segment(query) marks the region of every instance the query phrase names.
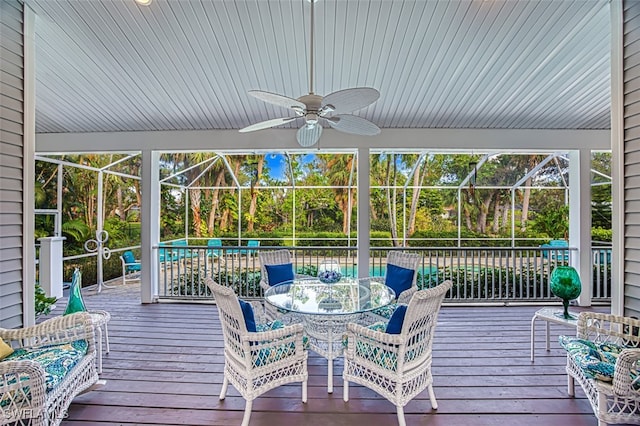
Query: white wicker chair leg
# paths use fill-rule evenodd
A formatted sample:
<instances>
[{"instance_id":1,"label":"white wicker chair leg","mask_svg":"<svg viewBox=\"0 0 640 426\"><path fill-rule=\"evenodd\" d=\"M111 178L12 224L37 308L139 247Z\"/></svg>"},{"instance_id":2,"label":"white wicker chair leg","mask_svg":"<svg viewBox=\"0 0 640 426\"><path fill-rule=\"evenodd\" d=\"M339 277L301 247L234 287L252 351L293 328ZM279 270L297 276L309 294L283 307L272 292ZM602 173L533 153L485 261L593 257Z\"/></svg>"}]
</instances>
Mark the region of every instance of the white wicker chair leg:
<instances>
[{"instance_id":1,"label":"white wicker chair leg","mask_svg":"<svg viewBox=\"0 0 640 426\"><path fill-rule=\"evenodd\" d=\"M607 407L607 397L604 393L599 393L598 398L598 410L601 411L605 411L606 413ZM598 426L608 426L608 423L600 419L598 421Z\"/></svg>"},{"instance_id":2,"label":"white wicker chair leg","mask_svg":"<svg viewBox=\"0 0 640 426\"><path fill-rule=\"evenodd\" d=\"M252 400L247 400L246 402L244 414L241 426L248 426L251 414L252 406Z\"/></svg>"},{"instance_id":3,"label":"white wicker chair leg","mask_svg":"<svg viewBox=\"0 0 640 426\"><path fill-rule=\"evenodd\" d=\"M567 378L568 378L567 383L567 391L569 396L575 396L575 387L574 378L570 375L568 375Z\"/></svg>"},{"instance_id":4,"label":"white wicker chair leg","mask_svg":"<svg viewBox=\"0 0 640 426\"><path fill-rule=\"evenodd\" d=\"M106 348L106 353L109 353L110 351L109 337L108 330L108 326L105 322L104 328L104 332Z\"/></svg>"},{"instance_id":5,"label":"white wicker chair leg","mask_svg":"<svg viewBox=\"0 0 640 426\"><path fill-rule=\"evenodd\" d=\"M305 403L307 402L307 381L305 380L302 384L302 402Z\"/></svg>"},{"instance_id":6,"label":"white wicker chair leg","mask_svg":"<svg viewBox=\"0 0 640 426\"><path fill-rule=\"evenodd\" d=\"M349 382L346 380L344 380L343 383L343 398L344 402L348 402L349 398Z\"/></svg>"},{"instance_id":7,"label":"white wicker chair leg","mask_svg":"<svg viewBox=\"0 0 640 426\"><path fill-rule=\"evenodd\" d=\"M397 406L397 410L398 424L400 426L406 426L403 407L399 406Z\"/></svg>"},{"instance_id":8,"label":"white wicker chair leg","mask_svg":"<svg viewBox=\"0 0 640 426\"><path fill-rule=\"evenodd\" d=\"M100 326L99 326L95 328L97 337L97 352L98 364L98 374L102 374L102 330Z\"/></svg>"},{"instance_id":9,"label":"white wicker chair leg","mask_svg":"<svg viewBox=\"0 0 640 426\"><path fill-rule=\"evenodd\" d=\"M222 387L221 389L219 398L220 400L224 400L226 396L226 392L227 392L229 382L227 377L225 374L223 381Z\"/></svg>"},{"instance_id":10,"label":"white wicker chair leg","mask_svg":"<svg viewBox=\"0 0 640 426\"><path fill-rule=\"evenodd\" d=\"M433 387L433 385L429 385L428 388L428 392L430 400L432 407L432 409L437 410L438 406Z\"/></svg>"}]
</instances>

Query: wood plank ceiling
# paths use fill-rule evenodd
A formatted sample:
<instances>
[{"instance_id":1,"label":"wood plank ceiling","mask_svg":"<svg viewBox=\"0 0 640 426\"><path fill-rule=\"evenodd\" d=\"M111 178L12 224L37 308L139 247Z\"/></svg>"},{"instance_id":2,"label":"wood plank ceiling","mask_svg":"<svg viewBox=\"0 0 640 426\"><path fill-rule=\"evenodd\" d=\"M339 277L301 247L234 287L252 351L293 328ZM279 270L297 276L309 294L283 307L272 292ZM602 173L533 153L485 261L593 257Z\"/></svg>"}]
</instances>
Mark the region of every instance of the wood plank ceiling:
<instances>
[{"instance_id":1,"label":"wood plank ceiling","mask_svg":"<svg viewBox=\"0 0 640 426\"><path fill-rule=\"evenodd\" d=\"M320 0L316 5L315 92L322 95L348 87L371 86L381 91L380 100L357 113L384 128L608 129L610 125L610 21L608 0L458 0ZM291 115L284 109L262 103L246 94L249 89L260 89L296 98L309 92L309 4L307 0L155 0L146 7L129 0L24 0L36 13L36 132L98 132L205 129L238 129L252 123ZM297 120L285 127L298 128L303 121Z\"/></svg>"}]
</instances>

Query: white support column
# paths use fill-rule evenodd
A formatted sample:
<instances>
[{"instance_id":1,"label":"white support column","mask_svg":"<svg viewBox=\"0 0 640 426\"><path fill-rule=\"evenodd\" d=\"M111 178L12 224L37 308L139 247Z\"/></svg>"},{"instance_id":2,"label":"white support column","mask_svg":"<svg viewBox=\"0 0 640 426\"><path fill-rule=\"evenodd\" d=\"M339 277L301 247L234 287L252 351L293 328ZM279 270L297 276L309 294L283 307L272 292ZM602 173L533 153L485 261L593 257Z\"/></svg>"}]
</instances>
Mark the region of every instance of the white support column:
<instances>
[{"instance_id":1,"label":"white support column","mask_svg":"<svg viewBox=\"0 0 640 426\"><path fill-rule=\"evenodd\" d=\"M591 173L591 153L589 148L569 152L569 246L579 248L578 252L571 252L571 263L579 273L582 285L582 291L578 300L579 306L590 306L592 290L591 241L591 193L590 189Z\"/></svg>"},{"instance_id":2,"label":"white support column","mask_svg":"<svg viewBox=\"0 0 640 426\"><path fill-rule=\"evenodd\" d=\"M610 2L611 20L611 136L612 162L612 229L613 233L612 246L612 257L611 270L612 274L611 299L611 313L615 315L624 315L624 309L624 177L624 115L623 101L624 97L623 86L623 10L621 0L614 0Z\"/></svg>"},{"instance_id":3,"label":"white support column","mask_svg":"<svg viewBox=\"0 0 640 426\"><path fill-rule=\"evenodd\" d=\"M63 297L63 243L66 237L44 237L38 239L41 246L39 260L40 284L45 293L49 297L54 297L59 298Z\"/></svg>"},{"instance_id":4,"label":"white support column","mask_svg":"<svg viewBox=\"0 0 640 426\"><path fill-rule=\"evenodd\" d=\"M367 277L369 273L370 242L370 213L369 209L370 201L370 194L369 190L370 180L370 153L368 148L358 148L357 155L357 185L358 189L357 202L358 209L357 222L357 250L358 277Z\"/></svg>"},{"instance_id":5,"label":"white support column","mask_svg":"<svg viewBox=\"0 0 640 426\"><path fill-rule=\"evenodd\" d=\"M35 283L36 279L35 252L35 245L33 241L35 230L34 220L35 214L34 188L35 184L35 86L35 14L28 6L24 5L23 21L24 25L23 41L24 45L24 66L23 143L23 185L22 192L23 200L22 207L23 219L22 230L23 234L22 253L22 316L23 326L30 326L35 324Z\"/></svg>"},{"instance_id":6,"label":"white support column","mask_svg":"<svg viewBox=\"0 0 640 426\"><path fill-rule=\"evenodd\" d=\"M158 293L158 252L152 248L159 244L160 228L160 205L159 152L146 149L142 151L142 206L140 206L141 218L141 269L141 303L153 303L157 301Z\"/></svg>"}]
</instances>

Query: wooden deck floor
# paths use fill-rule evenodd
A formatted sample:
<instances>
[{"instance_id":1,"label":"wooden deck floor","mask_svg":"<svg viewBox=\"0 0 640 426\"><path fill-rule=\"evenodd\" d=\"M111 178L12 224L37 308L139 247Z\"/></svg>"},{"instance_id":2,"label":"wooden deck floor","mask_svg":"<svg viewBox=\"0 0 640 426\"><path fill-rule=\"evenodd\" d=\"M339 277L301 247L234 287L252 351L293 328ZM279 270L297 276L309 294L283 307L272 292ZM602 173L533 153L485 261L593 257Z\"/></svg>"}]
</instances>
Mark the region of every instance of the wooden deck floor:
<instances>
[{"instance_id":1,"label":"wooden deck floor","mask_svg":"<svg viewBox=\"0 0 640 426\"><path fill-rule=\"evenodd\" d=\"M225 401L218 401L223 369L223 343L215 306L200 304L164 304L141 305L138 296L127 291L109 289L98 295L86 294L85 300L89 308L108 310L113 317L109 325L111 352L105 356L103 377L107 382L105 387L76 398L63 425L239 425L243 415L244 401L231 385ZM582 391L578 388L576 398L569 398L566 392L565 357L557 342L557 334L574 333L571 329L552 324L552 350L544 351L544 328L540 321L536 338L538 348L535 364L530 361L530 320L537 307L445 307L441 310L434 346L433 372L439 409L432 412L427 393L423 393L404 408L408 425L452 426L459 425L534 425L559 426L597 425L596 420ZM326 386L327 365L324 359L310 352L308 402L302 405L299 385L288 385L271 391L254 401L251 426L298 425L396 425L395 406L368 389L351 384L349 403L342 402L342 361L335 362L335 392L327 395Z\"/></svg>"}]
</instances>

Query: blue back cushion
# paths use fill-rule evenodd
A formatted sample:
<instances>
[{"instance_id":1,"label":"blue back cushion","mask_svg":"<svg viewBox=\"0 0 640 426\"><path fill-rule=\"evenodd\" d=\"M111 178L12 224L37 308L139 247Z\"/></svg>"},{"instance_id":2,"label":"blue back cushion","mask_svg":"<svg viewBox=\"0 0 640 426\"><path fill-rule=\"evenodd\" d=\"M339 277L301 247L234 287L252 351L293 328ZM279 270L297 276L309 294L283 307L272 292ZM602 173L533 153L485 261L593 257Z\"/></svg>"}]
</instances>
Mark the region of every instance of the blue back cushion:
<instances>
[{"instance_id":1,"label":"blue back cushion","mask_svg":"<svg viewBox=\"0 0 640 426\"><path fill-rule=\"evenodd\" d=\"M390 319L387 325L385 332L389 334L400 334L401 332L407 308L407 305L398 305Z\"/></svg>"},{"instance_id":2,"label":"blue back cushion","mask_svg":"<svg viewBox=\"0 0 640 426\"><path fill-rule=\"evenodd\" d=\"M253 309L251 304L240 299L239 300L240 306L242 310L243 315L246 327L248 332L256 332L256 324Z\"/></svg>"},{"instance_id":3,"label":"blue back cushion","mask_svg":"<svg viewBox=\"0 0 640 426\"><path fill-rule=\"evenodd\" d=\"M267 277L269 285L272 286L286 282L293 281L294 278L293 267L292 263L286 263L288 264L274 265L264 265L267 272Z\"/></svg>"},{"instance_id":4,"label":"blue back cushion","mask_svg":"<svg viewBox=\"0 0 640 426\"><path fill-rule=\"evenodd\" d=\"M394 290L396 294L396 297L399 297L402 292L412 287L415 271L411 269L406 268L391 264L387 264L387 268L385 282L386 285Z\"/></svg>"}]
</instances>

